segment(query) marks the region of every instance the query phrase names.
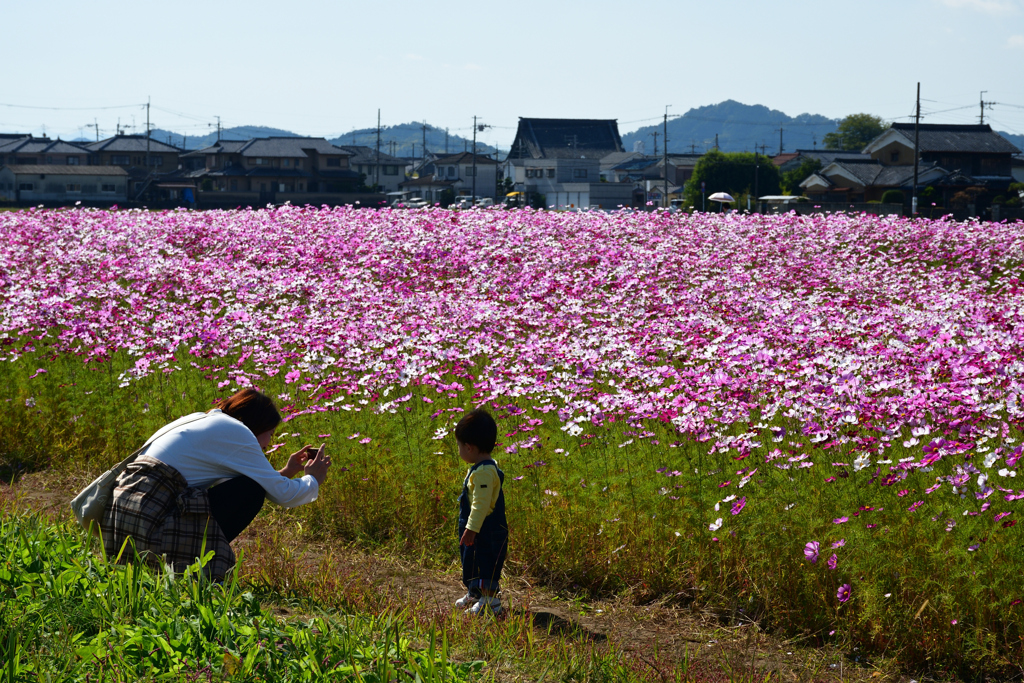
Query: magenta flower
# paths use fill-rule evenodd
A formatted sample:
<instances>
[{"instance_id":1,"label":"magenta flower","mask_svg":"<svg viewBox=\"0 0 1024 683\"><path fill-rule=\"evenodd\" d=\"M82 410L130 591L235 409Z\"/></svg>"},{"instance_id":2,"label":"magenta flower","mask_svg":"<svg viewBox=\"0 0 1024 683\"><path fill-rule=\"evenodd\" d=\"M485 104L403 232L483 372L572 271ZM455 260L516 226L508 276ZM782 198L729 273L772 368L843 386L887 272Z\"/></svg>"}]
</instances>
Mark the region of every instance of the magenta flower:
<instances>
[{"instance_id":1,"label":"magenta flower","mask_svg":"<svg viewBox=\"0 0 1024 683\"><path fill-rule=\"evenodd\" d=\"M846 583L846 584L841 585L837 592L837 597L840 603L844 603L848 601L851 595L852 589L850 584Z\"/></svg>"},{"instance_id":2,"label":"magenta flower","mask_svg":"<svg viewBox=\"0 0 1024 683\"><path fill-rule=\"evenodd\" d=\"M744 508L746 504L747 499L746 497L742 497L734 503L731 510L731 514L738 515Z\"/></svg>"},{"instance_id":3,"label":"magenta flower","mask_svg":"<svg viewBox=\"0 0 1024 683\"><path fill-rule=\"evenodd\" d=\"M832 543L831 548L836 549L845 546L846 542L845 538L844 538Z\"/></svg>"},{"instance_id":4,"label":"magenta flower","mask_svg":"<svg viewBox=\"0 0 1024 683\"><path fill-rule=\"evenodd\" d=\"M813 563L817 563L819 552L819 542L813 541L805 544L804 552L806 559Z\"/></svg>"},{"instance_id":5,"label":"magenta flower","mask_svg":"<svg viewBox=\"0 0 1024 683\"><path fill-rule=\"evenodd\" d=\"M833 553L827 561L827 565L830 570L835 570L837 566L838 562L837 555Z\"/></svg>"},{"instance_id":6,"label":"magenta flower","mask_svg":"<svg viewBox=\"0 0 1024 683\"><path fill-rule=\"evenodd\" d=\"M841 517L834 519L833 522L835 524L841 524L845 523L849 521L849 517L845 516L841 516Z\"/></svg>"},{"instance_id":7,"label":"magenta flower","mask_svg":"<svg viewBox=\"0 0 1024 683\"><path fill-rule=\"evenodd\" d=\"M913 512L918 509L922 504L923 506L923 501L918 501L914 503L908 508L908 512Z\"/></svg>"}]
</instances>

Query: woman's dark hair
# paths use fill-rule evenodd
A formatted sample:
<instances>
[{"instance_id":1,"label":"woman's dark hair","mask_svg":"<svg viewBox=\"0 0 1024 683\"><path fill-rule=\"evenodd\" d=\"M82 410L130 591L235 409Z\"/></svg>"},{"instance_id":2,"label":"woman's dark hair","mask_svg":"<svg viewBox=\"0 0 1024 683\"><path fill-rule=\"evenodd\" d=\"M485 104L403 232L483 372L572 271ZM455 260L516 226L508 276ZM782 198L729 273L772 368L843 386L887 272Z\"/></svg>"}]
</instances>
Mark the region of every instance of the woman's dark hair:
<instances>
[{"instance_id":1,"label":"woman's dark hair","mask_svg":"<svg viewBox=\"0 0 1024 683\"><path fill-rule=\"evenodd\" d=\"M476 446L481 453L490 453L495 446L497 434L497 426L491 415L483 409L476 409L464 416L455 427L455 435L457 440L466 444Z\"/></svg>"},{"instance_id":2,"label":"woman's dark hair","mask_svg":"<svg viewBox=\"0 0 1024 683\"><path fill-rule=\"evenodd\" d=\"M246 388L225 399L220 399L215 402L215 406L228 415L242 422L256 436L275 429L281 423L282 419L271 398L253 388Z\"/></svg>"}]
</instances>

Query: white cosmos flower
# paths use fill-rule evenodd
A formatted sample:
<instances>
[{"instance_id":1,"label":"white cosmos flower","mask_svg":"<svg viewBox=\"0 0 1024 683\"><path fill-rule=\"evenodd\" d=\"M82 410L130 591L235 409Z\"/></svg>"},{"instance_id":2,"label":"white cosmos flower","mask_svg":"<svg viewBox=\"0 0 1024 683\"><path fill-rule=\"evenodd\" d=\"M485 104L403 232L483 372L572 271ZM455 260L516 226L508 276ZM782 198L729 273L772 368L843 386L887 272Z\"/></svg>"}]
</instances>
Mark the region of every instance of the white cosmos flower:
<instances>
[{"instance_id":1,"label":"white cosmos flower","mask_svg":"<svg viewBox=\"0 0 1024 683\"><path fill-rule=\"evenodd\" d=\"M718 518L715 522L709 525L709 531L716 531L723 526L723 518Z\"/></svg>"}]
</instances>

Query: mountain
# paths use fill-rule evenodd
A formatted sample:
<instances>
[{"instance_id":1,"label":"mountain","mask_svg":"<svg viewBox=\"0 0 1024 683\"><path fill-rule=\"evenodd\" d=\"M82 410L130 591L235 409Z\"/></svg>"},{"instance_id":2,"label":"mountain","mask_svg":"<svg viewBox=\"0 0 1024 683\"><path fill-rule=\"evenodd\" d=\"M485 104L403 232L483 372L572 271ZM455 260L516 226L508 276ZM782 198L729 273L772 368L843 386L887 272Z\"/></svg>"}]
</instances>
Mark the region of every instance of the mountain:
<instances>
[{"instance_id":1,"label":"mountain","mask_svg":"<svg viewBox=\"0 0 1024 683\"><path fill-rule=\"evenodd\" d=\"M381 151L401 157L421 157L424 138L423 126L426 126L426 145L429 152L440 153L449 152L453 154L471 150L472 144L472 135L468 138L449 133L444 129L419 122L411 122L381 128ZM364 128L347 133L329 141L336 145L359 145L375 147L377 140L376 128ZM495 148L477 141L477 151L481 154L494 154Z\"/></svg>"},{"instance_id":2,"label":"mountain","mask_svg":"<svg viewBox=\"0 0 1024 683\"><path fill-rule=\"evenodd\" d=\"M1016 134L1009 133L1004 131L997 131L998 133L1009 141L1015 146L1023 151L1024 151L1024 135Z\"/></svg>"},{"instance_id":3,"label":"mountain","mask_svg":"<svg viewBox=\"0 0 1024 683\"><path fill-rule=\"evenodd\" d=\"M717 133L719 149L728 152L751 152L765 144L765 153L776 154L779 150L780 129L781 127L783 150L809 149L819 146L824 135L836 129L838 121L819 115L803 114L793 117L761 105L747 105L731 100L717 104L691 109L681 116L668 121L669 152L701 152L714 148ZM646 153L654 153L654 133L658 134L658 152L663 151L663 123L643 127L622 136L624 148L631 152L636 141L643 141Z\"/></svg>"}]
</instances>

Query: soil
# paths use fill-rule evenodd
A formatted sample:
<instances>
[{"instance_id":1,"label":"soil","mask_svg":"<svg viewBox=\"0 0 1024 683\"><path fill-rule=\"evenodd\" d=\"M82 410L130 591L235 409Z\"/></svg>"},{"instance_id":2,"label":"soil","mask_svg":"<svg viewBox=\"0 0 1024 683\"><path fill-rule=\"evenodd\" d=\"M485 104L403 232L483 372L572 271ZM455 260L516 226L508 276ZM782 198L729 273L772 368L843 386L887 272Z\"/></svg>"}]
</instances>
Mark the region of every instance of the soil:
<instances>
[{"instance_id":1,"label":"soil","mask_svg":"<svg viewBox=\"0 0 1024 683\"><path fill-rule=\"evenodd\" d=\"M663 603L637 605L624 598L586 602L534 585L528 577L505 574L501 595L505 609L513 614L530 614L539 636L583 641L601 646L608 643L650 665L652 672L670 673L665 666L688 659L697 680L861 681L913 683L911 677L896 672L890 662L867 662L833 647L812 648L762 631L757 623L735 620L730 616ZM301 554L296 545L286 551L294 562L292 571L315 573L325 556L330 556L333 570L357 577L363 583L386 588L392 593L442 614L455 609L453 602L464 594L456 567L445 573L390 557L384 557L346 546L304 543ZM95 476L85 472L40 471L24 475L14 483L0 485L0 509L27 508L62 518L69 516L68 500ZM234 544L237 552L259 553L263 540L280 538L261 516ZM282 605L277 611L286 615L291 611Z\"/></svg>"}]
</instances>

